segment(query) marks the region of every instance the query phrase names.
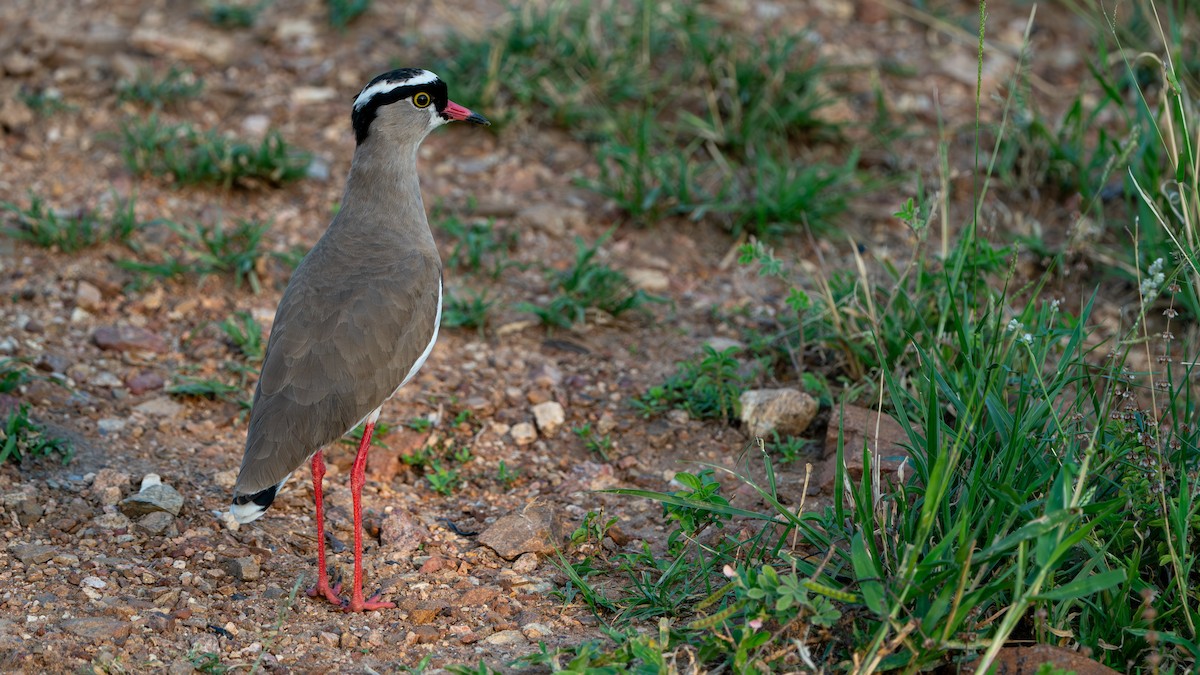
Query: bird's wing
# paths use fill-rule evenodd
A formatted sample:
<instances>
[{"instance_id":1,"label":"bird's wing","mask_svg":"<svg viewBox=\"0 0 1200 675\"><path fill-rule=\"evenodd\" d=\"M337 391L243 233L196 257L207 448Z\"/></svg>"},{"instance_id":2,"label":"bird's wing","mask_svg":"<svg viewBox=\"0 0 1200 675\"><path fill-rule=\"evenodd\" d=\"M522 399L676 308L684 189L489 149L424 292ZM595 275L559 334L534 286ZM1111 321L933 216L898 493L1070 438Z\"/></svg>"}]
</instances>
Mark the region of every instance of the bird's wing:
<instances>
[{"instance_id":1,"label":"bird's wing","mask_svg":"<svg viewBox=\"0 0 1200 675\"><path fill-rule=\"evenodd\" d=\"M289 283L278 309L252 407L244 456L234 495L253 494L281 482L323 446L345 434L392 395L434 338L439 303L441 270L436 254L415 251L383 266L362 260L346 260L330 247L315 247ZM330 275L317 273L337 268L337 281L330 283Z\"/></svg>"}]
</instances>

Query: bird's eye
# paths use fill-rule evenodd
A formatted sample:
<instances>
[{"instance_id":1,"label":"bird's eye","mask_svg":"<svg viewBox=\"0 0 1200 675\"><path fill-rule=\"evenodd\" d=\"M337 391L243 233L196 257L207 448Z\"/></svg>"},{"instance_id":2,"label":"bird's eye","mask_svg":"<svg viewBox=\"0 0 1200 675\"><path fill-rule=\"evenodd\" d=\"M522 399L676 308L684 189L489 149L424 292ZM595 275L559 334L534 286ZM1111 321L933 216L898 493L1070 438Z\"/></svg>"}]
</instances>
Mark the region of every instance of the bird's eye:
<instances>
[{"instance_id":1,"label":"bird's eye","mask_svg":"<svg viewBox=\"0 0 1200 675\"><path fill-rule=\"evenodd\" d=\"M429 94L425 92L418 92L413 96L412 101L415 106L419 108L426 108L431 104L432 100Z\"/></svg>"}]
</instances>

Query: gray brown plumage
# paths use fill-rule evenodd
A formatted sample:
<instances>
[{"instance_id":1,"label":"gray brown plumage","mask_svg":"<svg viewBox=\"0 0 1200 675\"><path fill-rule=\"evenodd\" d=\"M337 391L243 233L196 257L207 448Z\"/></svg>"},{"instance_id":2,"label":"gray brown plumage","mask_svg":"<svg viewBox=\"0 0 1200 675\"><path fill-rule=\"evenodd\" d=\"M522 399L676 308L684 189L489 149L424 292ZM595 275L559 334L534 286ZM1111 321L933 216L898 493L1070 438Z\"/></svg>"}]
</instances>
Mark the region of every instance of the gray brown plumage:
<instances>
[{"instance_id":1,"label":"gray brown plumage","mask_svg":"<svg viewBox=\"0 0 1200 675\"><path fill-rule=\"evenodd\" d=\"M357 144L340 210L321 239L296 269L278 306L251 411L244 456L235 488L231 512L240 523L260 518L291 473L311 459L319 530L324 530L321 481L324 471L321 449L365 421L366 427L351 476L356 532L355 587L349 608L355 611L391 605L361 598L361 475L373 427L383 403L416 374L432 349L438 333L442 294L442 265L423 209L416 167L418 145L432 129L454 119L487 125L486 119L448 100L444 83L429 71L403 68L374 78L356 98L352 115ZM328 586L322 538L318 538L320 577L316 592L337 601L338 588Z\"/></svg>"}]
</instances>

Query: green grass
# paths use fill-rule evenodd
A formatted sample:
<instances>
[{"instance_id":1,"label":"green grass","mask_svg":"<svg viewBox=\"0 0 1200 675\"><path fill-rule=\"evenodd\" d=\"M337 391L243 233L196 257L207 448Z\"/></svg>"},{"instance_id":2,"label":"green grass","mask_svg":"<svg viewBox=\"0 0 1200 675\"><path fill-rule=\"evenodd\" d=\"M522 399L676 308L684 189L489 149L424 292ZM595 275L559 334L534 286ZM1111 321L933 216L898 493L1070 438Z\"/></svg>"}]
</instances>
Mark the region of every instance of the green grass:
<instances>
[{"instance_id":1,"label":"green grass","mask_svg":"<svg viewBox=\"0 0 1200 675\"><path fill-rule=\"evenodd\" d=\"M598 176L582 184L609 198L637 224L652 225L667 217L713 218L735 230L767 234L792 231L803 225L825 229L845 207L845 197L856 192L856 159L833 165L808 157L801 171L794 166L792 149L838 140L839 128L821 118L820 111L831 102L818 86L827 69L815 56L803 34L757 36L725 30L693 3L598 0L584 3L552 2L544 6L516 5L489 35L479 38L450 33L434 69L462 88L462 98L493 114L498 126L526 122L557 125L596 146Z\"/></svg>"},{"instance_id":2,"label":"green grass","mask_svg":"<svg viewBox=\"0 0 1200 675\"><path fill-rule=\"evenodd\" d=\"M70 460L74 453L73 445L69 440L55 436L47 431L45 427L30 418L28 404L21 402L9 410L0 427L0 464L11 462L19 464L26 459L30 459L58 455L64 464Z\"/></svg>"},{"instance_id":3,"label":"green grass","mask_svg":"<svg viewBox=\"0 0 1200 675\"><path fill-rule=\"evenodd\" d=\"M133 102L151 106L156 109L185 100L198 97L204 89L203 80L195 76L192 71L172 65L167 72L160 77L156 77L151 71L142 71L135 80L119 82L117 86L117 97L119 102Z\"/></svg>"},{"instance_id":4,"label":"green grass","mask_svg":"<svg viewBox=\"0 0 1200 675\"><path fill-rule=\"evenodd\" d=\"M448 328L474 328L482 336L488 323L488 315L495 302L486 298L486 292L481 293L472 291L469 297L450 294L446 294L442 317L442 325Z\"/></svg>"},{"instance_id":5,"label":"green grass","mask_svg":"<svg viewBox=\"0 0 1200 675\"><path fill-rule=\"evenodd\" d=\"M1200 433L1195 364L1200 353L1192 302L1200 295L1200 136L1194 126L1193 74L1176 70L1188 57L1162 62L1143 55L1114 99L1101 104L1135 117L1153 108L1155 125L1095 127L1114 117L1072 106L1061 125L1008 123L977 152L976 200L987 200L991 183L1024 180L1046 195L1078 190L1085 206L1124 217L1123 237L1109 232L1126 280L1100 268L1061 283L1070 258L1050 252L1039 270L1009 233L986 229L982 208L964 216L953 232L937 195L920 190L895 211L912 244L906 256L872 262L853 248L854 271L799 266L755 239L741 249L741 262L765 275L772 290L737 318L754 330L742 352L707 350L638 400L650 415L680 406L697 418L729 419L741 388L760 378L798 381L837 408L852 403L880 408L897 422L911 457L902 474L876 472L881 459L838 427L833 497L818 508L806 504L799 484L777 471L800 447L794 440L767 439L739 459L737 471L716 465L678 474L669 490L617 489L611 493L660 503L667 535L666 549L604 550L605 520L592 512L576 532L575 549L559 556L560 599L592 610L607 638L556 649L545 647L509 666L573 672L661 672L681 663L716 672L865 672L988 671L1003 646L1045 643L1083 650L1120 672L1188 672L1200 658ZM1186 30L1168 22L1159 47L1179 54ZM1140 87L1171 82L1155 101L1140 100ZM1124 197L1105 201L1111 176L1122 176ZM672 194L648 207L669 211L685 201ZM861 457L862 478L849 479L846 464ZM568 40L535 48L565 50L578 46ZM768 367L757 371L742 365L752 359ZM1162 73L1145 73L1145 63L1158 63ZM1044 167L1020 176L1017 165ZM1107 317L1124 307L1119 324ZM942 237L930 236L941 219Z\"/></svg>"},{"instance_id":6,"label":"green grass","mask_svg":"<svg viewBox=\"0 0 1200 675\"><path fill-rule=\"evenodd\" d=\"M229 277L237 287L246 282L255 294L261 291L260 267L269 258L261 240L271 224L240 219L231 228L223 224L207 225L198 222L187 226L166 220L164 224L180 238L181 255L165 255L161 261L120 260L117 265L137 275L136 285L144 284L144 278L169 279L183 278L192 275L202 278L212 275Z\"/></svg>"},{"instance_id":7,"label":"green grass","mask_svg":"<svg viewBox=\"0 0 1200 675\"><path fill-rule=\"evenodd\" d=\"M271 130L258 145L229 137L214 130L200 132L189 124L170 124L162 122L155 114L146 118L126 120L121 129L121 153L130 171L142 175L169 176L179 185L214 184L225 186L261 184L276 186L304 178L310 161L310 155L289 146L278 131Z\"/></svg>"},{"instance_id":8,"label":"green grass","mask_svg":"<svg viewBox=\"0 0 1200 675\"><path fill-rule=\"evenodd\" d=\"M371 0L325 0L328 8L329 20L330 25L338 29L343 29L369 9L371 5Z\"/></svg>"},{"instance_id":9,"label":"green grass","mask_svg":"<svg viewBox=\"0 0 1200 675\"><path fill-rule=\"evenodd\" d=\"M35 91L22 88L18 94L18 98L36 115L47 117L58 113L76 110L76 107L63 101L61 93L57 90L49 88Z\"/></svg>"},{"instance_id":10,"label":"green grass","mask_svg":"<svg viewBox=\"0 0 1200 675\"><path fill-rule=\"evenodd\" d=\"M230 2L210 1L205 3L205 16L210 23L220 28L247 28L252 27L263 10L270 4L270 0L263 0L259 2L251 4L243 2Z\"/></svg>"},{"instance_id":11,"label":"green grass","mask_svg":"<svg viewBox=\"0 0 1200 675\"><path fill-rule=\"evenodd\" d=\"M469 272L486 274L492 279L498 279L508 268L518 265L508 255L517 247L517 232L496 229L493 221L466 223L454 216L449 216L437 221L437 227L455 241L454 246L446 261L447 266Z\"/></svg>"},{"instance_id":12,"label":"green grass","mask_svg":"<svg viewBox=\"0 0 1200 675\"><path fill-rule=\"evenodd\" d=\"M518 307L534 314L547 326L567 329L585 323L598 312L610 317L617 317L627 312L645 309L647 304L663 300L634 287L626 275L596 260L599 249L609 235L605 236L589 247L582 238L576 238L576 256L573 264L566 270L548 272L553 297L545 304L521 303Z\"/></svg>"},{"instance_id":13,"label":"green grass","mask_svg":"<svg viewBox=\"0 0 1200 675\"><path fill-rule=\"evenodd\" d=\"M29 206L23 207L11 202L0 202L0 209L13 214L16 226L5 227L0 231L15 238L30 242L42 248L53 248L65 253L75 253L108 242L131 245L131 238L144 225L136 219L134 197L123 200L117 199L112 214L107 217L92 209L80 209L69 212L61 212L52 208L37 194L29 192Z\"/></svg>"},{"instance_id":14,"label":"green grass","mask_svg":"<svg viewBox=\"0 0 1200 675\"><path fill-rule=\"evenodd\" d=\"M260 364L265 354L265 345L262 328L249 312L240 311L225 319L219 326L230 343L249 364Z\"/></svg>"},{"instance_id":15,"label":"green grass","mask_svg":"<svg viewBox=\"0 0 1200 675\"><path fill-rule=\"evenodd\" d=\"M694 359L677 364L677 370L661 385L652 386L640 396L631 400L631 404L645 416L661 414L676 408L687 411L694 419L718 419L728 422L737 418L740 410L739 398L752 378L738 358L739 347L732 347L719 351L708 345L704 345L700 353Z\"/></svg>"}]
</instances>

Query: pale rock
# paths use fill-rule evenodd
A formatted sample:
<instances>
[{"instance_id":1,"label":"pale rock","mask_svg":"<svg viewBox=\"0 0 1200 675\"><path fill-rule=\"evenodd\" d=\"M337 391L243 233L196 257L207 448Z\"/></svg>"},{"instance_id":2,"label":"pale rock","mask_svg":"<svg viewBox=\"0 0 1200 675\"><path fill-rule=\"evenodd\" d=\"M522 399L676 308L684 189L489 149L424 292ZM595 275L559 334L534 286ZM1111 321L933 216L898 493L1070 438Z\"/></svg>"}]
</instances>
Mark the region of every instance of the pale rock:
<instances>
[{"instance_id":1,"label":"pale rock","mask_svg":"<svg viewBox=\"0 0 1200 675\"><path fill-rule=\"evenodd\" d=\"M637 268L626 271L626 274L629 279L636 287L649 292L663 292L668 290L670 286L670 281L668 276L663 272L658 270L646 268Z\"/></svg>"},{"instance_id":2,"label":"pale rock","mask_svg":"<svg viewBox=\"0 0 1200 675\"><path fill-rule=\"evenodd\" d=\"M532 411L534 415L537 427L543 435L549 437L553 436L565 421L565 412L561 404L555 401L547 401L533 406Z\"/></svg>"},{"instance_id":3,"label":"pale rock","mask_svg":"<svg viewBox=\"0 0 1200 675\"><path fill-rule=\"evenodd\" d=\"M512 426L509 432L514 442L520 446L528 445L534 442L537 438L537 431L533 424L527 422L523 422Z\"/></svg>"},{"instance_id":4,"label":"pale rock","mask_svg":"<svg viewBox=\"0 0 1200 675\"><path fill-rule=\"evenodd\" d=\"M75 301L76 306L90 312L101 308L102 304L102 295L100 290L92 284L86 281L80 281L77 286L76 290Z\"/></svg>"},{"instance_id":5,"label":"pale rock","mask_svg":"<svg viewBox=\"0 0 1200 675\"><path fill-rule=\"evenodd\" d=\"M818 409L818 403L814 398L805 393L795 389L772 389L750 390L743 392L740 398L741 410L740 418L745 425L747 433L755 437L768 437L773 430L782 436L797 436L803 433L815 417Z\"/></svg>"}]
</instances>

